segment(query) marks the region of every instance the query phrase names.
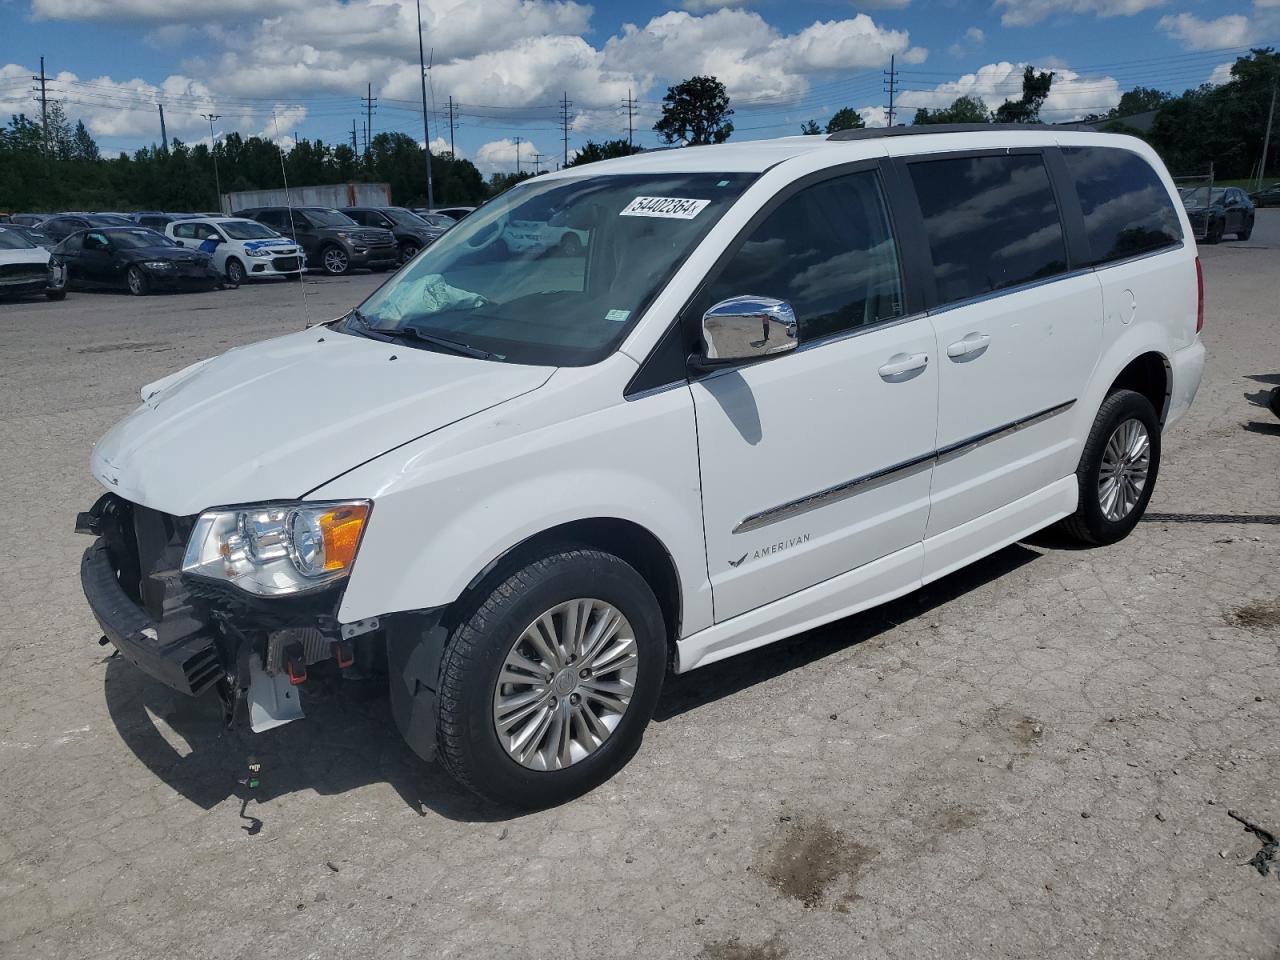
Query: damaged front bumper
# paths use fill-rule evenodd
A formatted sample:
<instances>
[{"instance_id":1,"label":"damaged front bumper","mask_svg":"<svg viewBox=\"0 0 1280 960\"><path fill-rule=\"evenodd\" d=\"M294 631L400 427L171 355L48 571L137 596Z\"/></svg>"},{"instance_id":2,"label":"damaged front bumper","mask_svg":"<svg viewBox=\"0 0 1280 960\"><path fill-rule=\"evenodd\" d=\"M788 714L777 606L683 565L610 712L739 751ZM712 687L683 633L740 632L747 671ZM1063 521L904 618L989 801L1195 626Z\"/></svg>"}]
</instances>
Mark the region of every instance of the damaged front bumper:
<instances>
[{"instance_id":1,"label":"damaged front bumper","mask_svg":"<svg viewBox=\"0 0 1280 960\"><path fill-rule=\"evenodd\" d=\"M143 671L178 692L195 697L214 689L222 700L228 724L235 720L241 700L247 701L251 728L259 732L303 716L296 687L306 681L309 666L332 658L343 669L370 669L381 623L376 619L343 625L336 616L341 596L341 585L298 598L254 598L233 587L182 575L182 558L196 518L170 516L105 493L89 512L77 516L76 531L97 537L81 558L81 587L107 642Z\"/></svg>"}]
</instances>

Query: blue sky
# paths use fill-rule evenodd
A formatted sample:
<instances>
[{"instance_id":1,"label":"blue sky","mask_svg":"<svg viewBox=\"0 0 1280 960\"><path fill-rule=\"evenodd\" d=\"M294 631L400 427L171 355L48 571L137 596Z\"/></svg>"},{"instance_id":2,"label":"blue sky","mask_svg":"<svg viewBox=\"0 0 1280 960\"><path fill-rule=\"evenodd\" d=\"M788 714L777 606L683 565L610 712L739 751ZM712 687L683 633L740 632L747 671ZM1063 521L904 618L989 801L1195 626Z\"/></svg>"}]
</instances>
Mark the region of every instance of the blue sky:
<instances>
[{"instance_id":1,"label":"blue sky","mask_svg":"<svg viewBox=\"0 0 1280 960\"><path fill-rule=\"evenodd\" d=\"M1111 107L1123 91L1139 84L1176 91L1224 77L1225 65L1251 45L1280 44L1280 0L872 0L676 0L672 3L557 0L423 0L426 43L435 50L431 76L433 149L445 146L447 98L455 98L455 147L486 171L514 169L519 136L522 166L553 164L563 153L557 104L566 91L571 102L570 144L626 134L625 95L639 99L636 142L656 144L651 127L667 85L696 73L713 73L727 84L735 109L736 140L796 133L806 118L825 122L838 107L853 106L872 124L884 123L882 72L895 55L905 119L919 106L943 106L961 94L981 95L992 106L1017 93L1022 63L1058 71L1046 118L1060 121ZM369 82L379 100L373 131L399 130L422 139L414 5L412 0L0 0L0 111L37 113L29 79L44 54L53 92L73 118L82 117L105 149L127 151L160 139L156 103L164 103L169 134L193 142L211 136L204 113L220 114L214 133L277 135L287 148L294 136L349 141L352 121L364 126L359 100Z\"/></svg>"}]
</instances>

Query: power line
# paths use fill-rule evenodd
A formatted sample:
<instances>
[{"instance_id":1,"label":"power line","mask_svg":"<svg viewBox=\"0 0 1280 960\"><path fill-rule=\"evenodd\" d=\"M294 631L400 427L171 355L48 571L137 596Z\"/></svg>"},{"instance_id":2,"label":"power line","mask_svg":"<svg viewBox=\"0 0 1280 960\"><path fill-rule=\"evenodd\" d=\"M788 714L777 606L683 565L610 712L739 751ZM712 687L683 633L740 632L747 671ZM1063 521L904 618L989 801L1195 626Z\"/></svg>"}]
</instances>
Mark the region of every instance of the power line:
<instances>
[{"instance_id":1,"label":"power line","mask_svg":"<svg viewBox=\"0 0 1280 960\"><path fill-rule=\"evenodd\" d=\"M366 157L370 150L372 134L372 116L377 102L377 98L372 97L371 82L367 86L367 93L365 97L361 98L361 102L365 109L366 115L365 135L364 144Z\"/></svg>"},{"instance_id":2,"label":"power line","mask_svg":"<svg viewBox=\"0 0 1280 960\"><path fill-rule=\"evenodd\" d=\"M886 120L886 126L893 127L895 116L895 95L897 88L897 74L894 55L891 55L891 62L889 70L884 72L886 79L886 88L889 98L887 107Z\"/></svg>"},{"instance_id":3,"label":"power line","mask_svg":"<svg viewBox=\"0 0 1280 960\"><path fill-rule=\"evenodd\" d=\"M563 96L561 107L561 122L564 153L563 160L564 164L568 165L568 147L570 123L571 122L570 113L571 101L567 98L567 90Z\"/></svg>"},{"instance_id":4,"label":"power line","mask_svg":"<svg viewBox=\"0 0 1280 960\"><path fill-rule=\"evenodd\" d=\"M637 102L631 95L631 89L628 87L627 97L623 99L622 104L627 111L628 129L628 146L633 147L633 116Z\"/></svg>"},{"instance_id":5,"label":"power line","mask_svg":"<svg viewBox=\"0 0 1280 960\"><path fill-rule=\"evenodd\" d=\"M46 83L50 78L46 75L44 57L40 56L40 75L31 77L33 81L37 81L40 85L40 90L38 99L41 105L42 129L44 151L47 159L49 155L48 121L47 114L47 94Z\"/></svg>"}]
</instances>

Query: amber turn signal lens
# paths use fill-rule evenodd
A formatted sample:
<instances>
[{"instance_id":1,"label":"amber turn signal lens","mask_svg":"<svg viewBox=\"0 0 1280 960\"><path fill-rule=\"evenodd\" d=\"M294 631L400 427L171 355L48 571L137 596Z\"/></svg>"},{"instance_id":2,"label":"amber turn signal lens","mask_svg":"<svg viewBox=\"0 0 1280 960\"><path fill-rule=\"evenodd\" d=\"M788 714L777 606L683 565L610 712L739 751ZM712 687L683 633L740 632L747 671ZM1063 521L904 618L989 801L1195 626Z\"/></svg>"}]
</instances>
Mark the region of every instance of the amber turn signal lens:
<instances>
[{"instance_id":1,"label":"amber turn signal lens","mask_svg":"<svg viewBox=\"0 0 1280 960\"><path fill-rule=\"evenodd\" d=\"M324 542L324 571L344 570L353 563L369 512L368 505L342 505L321 515L318 519Z\"/></svg>"}]
</instances>

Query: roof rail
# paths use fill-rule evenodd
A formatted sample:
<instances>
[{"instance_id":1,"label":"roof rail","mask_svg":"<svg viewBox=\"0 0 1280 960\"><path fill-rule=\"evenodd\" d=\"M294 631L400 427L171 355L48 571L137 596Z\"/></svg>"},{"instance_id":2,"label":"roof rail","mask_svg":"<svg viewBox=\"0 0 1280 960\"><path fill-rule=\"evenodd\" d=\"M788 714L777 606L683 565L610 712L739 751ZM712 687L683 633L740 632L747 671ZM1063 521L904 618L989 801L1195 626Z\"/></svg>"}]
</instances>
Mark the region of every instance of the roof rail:
<instances>
[{"instance_id":1,"label":"roof rail","mask_svg":"<svg viewBox=\"0 0 1280 960\"><path fill-rule=\"evenodd\" d=\"M961 124L921 124L917 125L840 130L826 136L828 141L856 141L901 136L982 132L1017 132L1053 130L1058 131L1095 132L1087 125L1076 123L1052 124L1028 123L965 123Z\"/></svg>"}]
</instances>

